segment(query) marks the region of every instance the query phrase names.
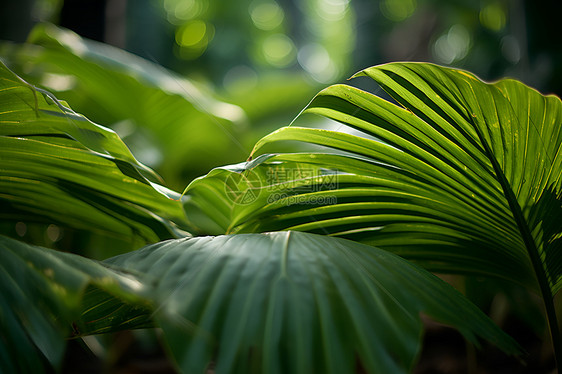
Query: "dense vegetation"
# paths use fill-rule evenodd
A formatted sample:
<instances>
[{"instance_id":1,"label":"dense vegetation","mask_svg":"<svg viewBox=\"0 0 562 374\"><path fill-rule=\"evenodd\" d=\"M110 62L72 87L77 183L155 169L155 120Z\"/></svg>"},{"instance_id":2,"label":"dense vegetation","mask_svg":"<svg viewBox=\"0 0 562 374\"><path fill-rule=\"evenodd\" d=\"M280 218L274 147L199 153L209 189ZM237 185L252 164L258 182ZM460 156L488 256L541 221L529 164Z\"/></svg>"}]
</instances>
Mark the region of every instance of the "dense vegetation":
<instances>
[{"instance_id":1,"label":"dense vegetation","mask_svg":"<svg viewBox=\"0 0 562 374\"><path fill-rule=\"evenodd\" d=\"M247 162L217 168L191 182L183 193L166 187L160 176L137 160L116 132L94 123L70 108L88 103L97 107L100 119L121 120L121 132L130 117L156 132L171 164L204 162L206 154L230 153L228 138L244 118L240 108L220 101L212 91L120 50L91 42L49 25L39 25L25 45L3 45L3 55L13 70L0 66L0 198L3 233L0 255L2 344L0 351L2 371L38 371L61 368L67 339L126 330L159 327L173 358L182 372L203 372L211 365L216 372L390 372L410 372L420 354L423 324L420 313L458 329L466 339L478 346L484 338L513 356L521 353L520 345L500 330L478 307L432 272L484 277L506 289L537 295L544 308L544 317L532 314L537 332L545 319L558 363L562 352L554 298L562 285L561 228L562 197L561 102L556 96L544 96L513 79L487 84L465 71L418 63L393 63L368 68L356 75L372 78L391 96L395 103L347 85L333 85L318 93L299 117L299 125L283 127L258 140ZM315 113L343 124L335 130L321 128L305 114ZM46 248L60 242L62 231L71 245L66 252ZM41 85L58 86L69 102L59 100ZM533 306L533 297L526 296L521 315ZM202 125L214 131L197 131Z\"/></svg>"}]
</instances>

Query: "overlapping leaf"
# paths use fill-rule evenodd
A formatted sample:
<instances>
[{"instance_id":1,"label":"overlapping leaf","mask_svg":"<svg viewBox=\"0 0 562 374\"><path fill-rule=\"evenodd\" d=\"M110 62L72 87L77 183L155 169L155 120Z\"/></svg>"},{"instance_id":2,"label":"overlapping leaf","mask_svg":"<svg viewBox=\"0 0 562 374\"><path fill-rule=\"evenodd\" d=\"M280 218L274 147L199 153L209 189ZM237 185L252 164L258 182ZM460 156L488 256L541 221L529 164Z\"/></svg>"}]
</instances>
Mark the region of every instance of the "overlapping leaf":
<instances>
[{"instance_id":1,"label":"overlapping leaf","mask_svg":"<svg viewBox=\"0 0 562 374\"><path fill-rule=\"evenodd\" d=\"M402 373L410 370L419 351L422 325L420 319L421 312L459 329L468 339L475 341L476 336L490 340L508 352L517 353L517 346L476 308L451 287L436 277L388 252L347 240L299 232L278 232L265 234L250 234L170 240L110 259L108 263L136 271L157 282L154 295L158 307L155 317L181 369L187 373L204 373L210 362L214 361L214 372L222 373L351 373L358 363L369 373Z\"/></svg>"},{"instance_id":2,"label":"overlapping leaf","mask_svg":"<svg viewBox=\"0 0 562 374\"><path fill-rule=\"evenodd\" d=\"M31 32L27 45L0 45L8 61L39 84L51 90L72 104L73 108L96 122L109 126L119 123L122 135L126 135L136 156L149 162L163 174L168 184L182 189L189 179L179 179L187 173L189 178L201 175L213 167L227 162L225 156L241 159L246 156L246 151L234 139L245 124L245 113L237 106L218 100L212 90L171 72L156 64L114 47L82 38L73 32L48 24L38 24Z\"/></svg>"},{"instance_id":3,"label":"overlapping leaf","mask_svg":"<svg viewBox=\"0 0 562 374\"><path fill-rule=\"evenodd\" d=\"M5 221L19 221L57 223L68 227L85 229L117 236L141 243L150 242L180 234L172 220L181 225L185 225L185 217L177 194L157 184L157 178L152 171L137 162L125 145L113 131L97 125L77 114L49 93L26 83L4 66L0 66L0 217Z\"/></svg>"},{"instance_id":4,"label":"overlapping leaf","mask_svg":"<svg viewBox=\"0 0 562 374\"><path fill-rule=\"evenodd\" d=\"M400 107L368 93L345 85L332 86L319 93L306 109L336 120L364 133L365 138L334 131L294 127L283 128L267 136L256 145L255 154L267 143L283 151L281 141L294 140L333 148L335 154L280 154L245 172L263 176L276 175L292 168L311 170L312 176L285 179L285 195L277 195L278 199L258 199L250 206L244 206L226 198L222 211L228 212L230 221L224 228L233 232L295 229L341 236L389 249L436 271L477 273L503 277L537 289L537 284L548 283L549 293L555 294L562 285L562 258L560 234L562 155L562 104L557 97L544 96L516 81L504 80L494 84L484 83L468 73L428 64L394 63L371 68L359 74L372 77L404 107ZM200 204L196 193L214 180L225 180L232 172L210 173L209 183L203 179L193 183L194 205ZM325 168L338 172L336 185L322 191L313 189L326 184ZM262 178L259 183L267 196L271 198L272 181ZM324 204L310 203L321 196L333 198ZM209 218L215 213L208 209ZM314 187L303 191L305 185Z\"/></svg>"},{"instance_id":5,"label":"overlapping leaf","mask_svg":"<svg viewBox=\"0 0 562 374\"><path fill-rule=\"evenodd\" d=\"M119 329L146 326L150 323L148 309L150 304L140 296L149 285L145 285L132 275L116 270L107 268L96 262L76 255L57 252L49 249L32 246L1 236L0 238L0 371L4 373L27 372L41 373L47 367L56 368L60 365L66 344L66 338L72 334L89 333ZM93 295L104 295L105 302L101 303L99 298Z\"/></svg>"}]
</instances>

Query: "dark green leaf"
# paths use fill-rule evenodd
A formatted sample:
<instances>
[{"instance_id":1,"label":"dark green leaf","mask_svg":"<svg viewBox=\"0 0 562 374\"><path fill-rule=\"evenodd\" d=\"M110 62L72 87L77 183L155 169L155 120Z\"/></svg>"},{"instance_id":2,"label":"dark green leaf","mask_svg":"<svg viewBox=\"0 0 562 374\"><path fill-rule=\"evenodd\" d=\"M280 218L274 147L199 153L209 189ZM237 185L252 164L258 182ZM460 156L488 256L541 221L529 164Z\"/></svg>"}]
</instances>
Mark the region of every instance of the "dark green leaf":
<instances>
[{"instance_id":1,"label":"dark green leaf","mask_svg":"<svg viewBox=\"0 0 562 374\"><path fill-rule=\"evenodd\" d=\"M149 324L148 302L139 296L149 285L142 284L136 277L118 270L105 267L97 262L74 255L28 245L0 235L0 372L41 372L47 363L56 368L60 365L66 344L65 339L71 335L146 326ZM105 303L101 303L95 294L105 294ZM113 309L106 307L112 305Z\"/></svg>"},{"instance_id":2,"label":"dark green leaf","mask_svg":"<svg viewBox=\"0 0 562 374\"><path fill-rule=\"evenodd\" d=\"M145 274L157 282L154 295L158 306L155 317L181 369L187 373L203 373L210 362L214 360L216 373L251 373L256 372L279 373L352 373L358 361L370 373L400 373L409 371L419 353L422 328L420 313L424 313L442 322L456 327L474 343L477 336L490 340L508 352L517 353L518 347L475 307L450 286L438 278L390 253L347 240L297 232L277 232L265 234L247 234L174 240L160 243L108 260L111 264Z\"/></svg>"}]
</instances>

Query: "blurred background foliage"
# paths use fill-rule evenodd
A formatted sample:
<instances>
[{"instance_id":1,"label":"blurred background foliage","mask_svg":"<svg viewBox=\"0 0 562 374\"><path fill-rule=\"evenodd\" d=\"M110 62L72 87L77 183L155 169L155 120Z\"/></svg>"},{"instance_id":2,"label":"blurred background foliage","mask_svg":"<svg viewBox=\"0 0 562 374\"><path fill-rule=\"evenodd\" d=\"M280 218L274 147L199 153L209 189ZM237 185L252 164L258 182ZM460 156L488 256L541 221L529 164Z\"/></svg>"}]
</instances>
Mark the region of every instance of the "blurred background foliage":
<instances>
[{"instance_id":1,"label":"blurred background foliage","mask_svg":"<svg viewBox=\"0 0 562 374\"><path fill-rule=\"evenodd\" d=\"M267 133L290 123L317 91L333 83L343 82L355 72L372 65L399 60L426 61L467 69L487 80L508 76L518 79L546 93L562 94L562 70L555 68L562 63L562 43L557 25L562 3L552 0L536 3L520 0L250 0L227 1L193 0L22 0L0 2L0 58L29 82L47 89L95 122L113 128L124 140L138 159L158 172L163 178L162 184L181 192L190 181L217 166L244 161L256 141ZM36 230L22 223L17 228L10 224L1 231L17 238L38 231L31 243L59 247L74 234L52 225L49 232L43 227ZM383 94L370 80L354 79L350 84ZM320 118L306 117L306 125L332 126L326 123L313 123Z\"/></svg>"}]
</instances>

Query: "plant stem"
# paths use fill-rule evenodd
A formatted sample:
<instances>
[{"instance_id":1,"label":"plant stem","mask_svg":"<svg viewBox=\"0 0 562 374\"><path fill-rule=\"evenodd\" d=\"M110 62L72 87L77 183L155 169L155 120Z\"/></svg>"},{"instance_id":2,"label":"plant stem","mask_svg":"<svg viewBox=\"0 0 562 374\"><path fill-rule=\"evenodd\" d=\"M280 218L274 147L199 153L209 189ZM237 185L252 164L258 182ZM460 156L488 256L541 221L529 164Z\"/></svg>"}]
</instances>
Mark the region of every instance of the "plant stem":
<instances>
[{"instance_id":1,"label":"plant stem","mask_svg":"<svg viewBox=\"0 0 562 374\"><path fill-rule=\"evenodd\" d=\"M560 332L557 320L555 306L554 307L553 297L544 300L547 316L548 323L554 351L554 356L556 363L556 367L560 368L562 364L562 341L560 336Z\"/></svg>"},{"instance_id":2,"label":"plant stem","mask_svg":"<svg viewBox=\"0 0 562 374\"><path fill-rule=\"evenodd\" d=\"M560 335L552 291L548 281L546 271L540 258L537 246L523 214L518 201L492 151L480 132L479 128L472 118L474 128L477 132L481 142L493 166L497 179L501 186L515 221L518 227L534 271L546 312L549 329L552 342L556 367L560 370L562 363L562 341Z\"/></svg>"},{"instance_id":3,"label":"plant stem","mask_svg":"<svg viewBox=\"0 0 562 374\"><path fill-rule=\"evenodd\" d=\"M562 365L562 345L554 303L553 296L547 277L546 271L539 255L538 249L515 196L503 174L497 172L498 179L503 188L511 210L519 229L533 267L534 272L537 280L546 312L554 353L557 369ZM494 168L497 163L493 160Z\"/></svg>"},{"instance_id":4,"label":"plant stem","mask_svg":"<svg viewBox=\"0 0 562 374\"><path fill-rule=\"evenodd\" d=\"M546 312L549 329L553 347L557 369L562 365L562 342L560 335L554 302L552 293L543 264L540 258L536 245L518 204L512 206L510 197L510 204L521 233L539 285L540 291ZM514 193L510 190L511 194Z\"/></svg>"}]
</instances>

